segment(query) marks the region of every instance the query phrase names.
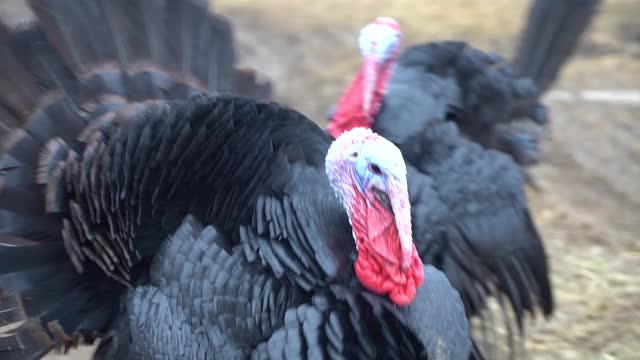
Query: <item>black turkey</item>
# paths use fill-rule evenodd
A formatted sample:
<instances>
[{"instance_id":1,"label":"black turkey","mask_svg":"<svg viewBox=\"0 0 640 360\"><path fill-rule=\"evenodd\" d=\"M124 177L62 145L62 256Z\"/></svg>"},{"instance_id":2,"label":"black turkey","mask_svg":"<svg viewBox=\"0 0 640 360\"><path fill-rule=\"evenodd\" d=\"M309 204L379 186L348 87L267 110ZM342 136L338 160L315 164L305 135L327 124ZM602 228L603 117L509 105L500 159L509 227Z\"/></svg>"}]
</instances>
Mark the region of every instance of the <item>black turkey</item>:
<instances>
[{"instance_id":1,"label":"black turkey","mask_svg":"<svg viewBox=\"0 0 640 360\"><path fill-rule=\"evenodd\" d=\"M201 92L232 92L255 97L269 96L268 85L258 83L251 72L234 72L229 26L224 19L210 14L199 2L147 0L74 1L70 0L31 0L38 21L22 29L1 28L0 110L7 132L2 142L0 206L0 352L3 359L38 359L55 346L102 338L95 357L99 359L146 358L231 359L338 358L405 359L418 358L455 359L480 357L471 339L462 301L443 274L431 266L423 266L413 242L405 163L397 147L368 129L355 129L334 140L303 115L273 103L230 95L205 95Z\"/></svg>"}]
</instances>

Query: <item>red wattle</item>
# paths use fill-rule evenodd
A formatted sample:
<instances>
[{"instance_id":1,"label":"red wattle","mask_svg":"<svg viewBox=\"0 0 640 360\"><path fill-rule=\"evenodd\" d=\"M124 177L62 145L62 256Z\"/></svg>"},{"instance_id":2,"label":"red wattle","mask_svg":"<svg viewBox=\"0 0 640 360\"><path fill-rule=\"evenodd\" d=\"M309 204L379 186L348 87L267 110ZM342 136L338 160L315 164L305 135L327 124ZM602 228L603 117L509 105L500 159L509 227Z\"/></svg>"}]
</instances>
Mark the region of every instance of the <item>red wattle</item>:
<instances>
[{"instance_id":1,"label":"red wattle","mask_svg":"<svg viewBox=\"0 0 640 360\"><path fill-rule=\"evenodd\" d=\"M375 293L388 296L393 303L400 306L407 305L413 300L416 294L416 290L422 283L424 276L422 263L414 243L412 244L410 266L406 271L401 270L404 256L401 248L400 237L394 216L394 214L380 206L369 203L366 199L354 186L353 190L355 195L351 213L351 217L354 235L358 251L358 257L354 265L356 275L363 286Z\"/></svg>"},{"instance_id":2,"label":"red wattle","mask_svg":"<svg viewBox=\"0 0 640 360\"><path fill-rule=\"evenodd\" d=\"M423 267L422 262L414 246L413 250L412 265L406 272L402 272L399 265L390 263L380 259L373 255L364 247L360 247L358 258L355 264L355 271L358 278L362 285L373 292L383 295L387 294L393 303L400 306L405 306L411 303L415 296L418 287L422 284L424 277Z\"/></svg>"}]
</instances>

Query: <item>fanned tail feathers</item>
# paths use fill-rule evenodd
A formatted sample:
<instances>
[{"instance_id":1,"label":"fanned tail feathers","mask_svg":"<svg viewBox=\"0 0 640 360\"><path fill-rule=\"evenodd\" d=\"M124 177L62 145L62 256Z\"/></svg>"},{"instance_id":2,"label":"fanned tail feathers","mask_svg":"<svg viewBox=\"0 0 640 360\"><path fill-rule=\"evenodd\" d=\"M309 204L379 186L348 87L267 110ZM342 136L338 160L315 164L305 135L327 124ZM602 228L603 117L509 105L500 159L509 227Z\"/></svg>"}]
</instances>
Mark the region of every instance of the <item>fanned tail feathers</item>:
<instances>
[{"instance_id":1,"label":"fanned tail feathers","mask_svg":"<svg viewBox=\"0 0 640 360\"><path fill-rule=\"evenodd\" d=\"M90 269L83 274L78 274L69 262L65 249L61 242L39 243L16 237L0 236L0 258L2 262L0 269L0 353L10 359L38 359L57 346L74 346L81 339L85 342L92 342L99 333L107 327L118 306L117 301L121 288L103 280L100 284L94 283L96 269Z\"/></svg>"},{"instance_id":2,"label":"fanned tail feathers","mask_svg":"<svg viewBox=\"0 0 640 360\"><path fill-rule=\"evenodd\" d=\"M515 61L515 68L518 73L532 78L539 88L544 91L554 82L561 68L573 53L580 37L587 28L592 18L597 11L601 0L567 0L563 1L549 0L537 0L532 3L516 56Z\"/></svg>"},{"instance_id":3,"label":"fanned tail feathers","mask_svg":"<svg viewBox=\"0 0 640 360\"><path fill-rule=\"evenodd\" d=\"M4 294L0 288L0 350L3 354L3 359L12 360L37 359L45 355L55 344L46 332L38 320L28 317L25 312L19 296Z\"/></svg>"}]
</instances>

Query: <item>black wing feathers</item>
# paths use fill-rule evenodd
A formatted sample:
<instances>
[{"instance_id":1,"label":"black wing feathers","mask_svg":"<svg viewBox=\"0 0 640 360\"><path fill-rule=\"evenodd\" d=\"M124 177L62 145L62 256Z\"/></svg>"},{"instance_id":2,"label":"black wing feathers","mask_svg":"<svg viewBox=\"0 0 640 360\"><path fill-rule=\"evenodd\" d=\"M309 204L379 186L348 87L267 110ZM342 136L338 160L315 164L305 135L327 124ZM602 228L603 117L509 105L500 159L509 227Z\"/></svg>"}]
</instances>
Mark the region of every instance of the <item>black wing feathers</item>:
<instances>
[{"instance_id":1,"label":"black wing feathers","mask_svg":"<svg viewBox=\"0 0 640 360\"><path fill-rule=\"evenodd\" d=\"M269 340L259 345L250 358L255 359L304 358L333 359L348 359L352 358L365 359L426 359L427 356L415 335L407 331L401 320L394 312L379 306L377 299L366 297L362 292L338 286L314 295L313 299L309 302L287 310L282 328L278 329ZM384 345L377 343L372 339L379 339Z\"/></svg>"},{"instance_id":2,"label":"black wing feathers","mask_svg":"<svg viewBox=\"0 0 640 360\"><path fill-rule=\"evenodd\" d=\"M427 121L434 119L446 119L455 122L465 136L486 147L500 150L513 156L516 161L522 165L529 165L539 161L538 144L541 134L531 131L525 131L511 124L518 124L526 119L542 125L548 122L546 108L539 101L539 91L531 80L516 74L506 60L496 54L488 53L472 47L462 42L450 41L443 41L413 46L407 49L401 56L391 81L416 82L402 86L397 86L397 91L419 91L422 97L421 104L434 104L428 109L424 109L424 119L407 119L406 122ZM454 82L455 91L443 91L443 86L430 90L417 82L431 82L435 81ZM404 97L408 95L393 92L393 83L386 95L385 104L390 97ZM416 76L402 76L402 72L423 74ZM524 136L528 136L527 141L520 140ZM414 114L408 110L406 114Z\"/></svg>"},{"instance_id":3,"label":"black wing feathers","mask_svg":"<svg viewBox=\"0 0 640 360\"><path fill-rule=\"evenodd\" d=\"M176 220L188 213L195 213L202 221L219 225L229 242L228 246L233 246L241 240L236 230L239 225L251 223L251 218L269 216L263 227L257 220L258 234L269 239L278 239L287 223L283 208L279 212L276 198L267 198L266 206L255 209L238 204L255 204L258 194L278 189L290 181L276 180L288 173L269 171L270 165L255 173L258 164L284 164L287 152L304 150L296 146L266 151L271 143L284 144L288 126L309 126L308 137L317 136L318 149L327 147L326 137L300 116L267 104L255 104L249 100L201 97L188 101L152 107L143 112L117 112L112 124L86 136L89 140L81 156L56 156L70 160L64 166L65 180L57 184L69 193L70 227L65 232L65 242L70 249L82 249L77 258L87 257L116 279L126 284L129 274L123 272L140 258L153 253L156 249L149 241L157 242L177 226ZM262 241L261 252L266 255L271 250L270 263L277 269L285 262L290 270L300 269L292 261L298 257L290 249ZM313 243L308 234L320 233L307 218L305 206L296 199L290 217L302 225L303 242ZM320 157L299 155L302 167L321 166ZM148 157L143 153L154 154L157 160L139 164L134 159ZM144 188L138 187L142 172L148 173L149 180ZM160 221L164 225L150 232L146 225ZM115 266L116 259L124 260L125 268ZM207 153L209 158L199 159L192 154ZM320 167L312 172L321 178L324 170ZM54 140L54 146L62 146L60 140ZM211 129L206 138L202 129ZM252 139L252 131L260 134ZM251 148L246 142L253 139ZM331 191L325 181L326 190Z\"/></svg>"}]
</instances>

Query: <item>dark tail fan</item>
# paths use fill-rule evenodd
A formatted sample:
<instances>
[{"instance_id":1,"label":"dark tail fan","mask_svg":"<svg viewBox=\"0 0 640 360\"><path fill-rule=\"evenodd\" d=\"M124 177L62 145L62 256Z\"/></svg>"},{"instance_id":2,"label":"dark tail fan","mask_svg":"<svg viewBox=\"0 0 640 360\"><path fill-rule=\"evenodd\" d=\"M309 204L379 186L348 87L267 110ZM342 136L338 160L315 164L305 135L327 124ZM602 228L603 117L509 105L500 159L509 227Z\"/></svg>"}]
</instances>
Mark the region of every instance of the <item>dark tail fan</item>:
<instances>
[{"instance_id":1,"label":"dark tail fan","mask_svg":"<svg viewBox=\"0 0 640 360\"><path fill-rule=\"evenodd\" d=\"M102 330L108 328L118 309L118 298L123 287L106 280L100 280L99 268L87 268L83 274L78 274L69 260L62 242L37 243L24 239L0 236L0 259L2 263L0 267L0 358L10 360L39 359L53 348L59 346L71 346L78 342L81 336L83 342L91 343Z\"/></svg>"},{"instance_id":2,"label":"dark tail fan","mask_svg":"<svg viewBox=\"0 0 640 360\"><path fill-rule=\"evenodd\" d=\"M169 1L149 0L100 2L92 0L80 2L65 0L53 3L45 0L29 0L30 5L37 18L37 23L15 31L2 24L0 28L0 36L3 72L0 76L0 89L13 91L2 95L0 102L0 136L7 135L11 129L26 120L48 90L60 90L78 101L78 78L88 83L88 78L104 75L95 81L124 94L127 100L134 101L151 98L170 98L183 97L195 91L221 92L263 99L272 97L272 84L267 80L261 81L253 69L234 69L235 58L231 28L226 19L209 12L202 1ZM118 68L127 69L120 74Z\"/></svg>"},{"instance_id":3,"label":"dark tail fan","mask_svg":"<svg viewBox=\"0 0 640 360\"><path fill-rule=\"evenodd\" d=\"M95 257L87 248L67 249L78 244L64 241L63 233L70 227L61 221L69 203L61 187L64 171L70 157L100 149L85 149L86 127L102 127L112 121L114 111L132 115L143 110L150 100L183 98L201 92L229 92L250 97L267 98L271 96L271 84L261 80L252 69L235 69L231 28L226 20L207 11L202 1L118 0L29 0L35 18L34 23L14 29L0 23L0 358L5 359L24 359L39 358L57 344L73 344L76 333L91 341L97 334L108 331L124 285L114 286L115 278L106 278L100 268L82 266L69 255ZM114 267L130 265L119 263Z\"/></svg>"},{"instance_id":4,"label":"dark tail fan","mask_svg":"<svg viewBox=\"0 0 640 360\"><path fill-rule=\"evenodd\" d=\"M541 91L545 91L555 80L561 68L573 53L580 37L587 28L591 20L596 13L601 0L534 0L530 9L526 24L515 60L515 68L521 75L525 75L533 79Z\"/></svg>"}]
</instances>

